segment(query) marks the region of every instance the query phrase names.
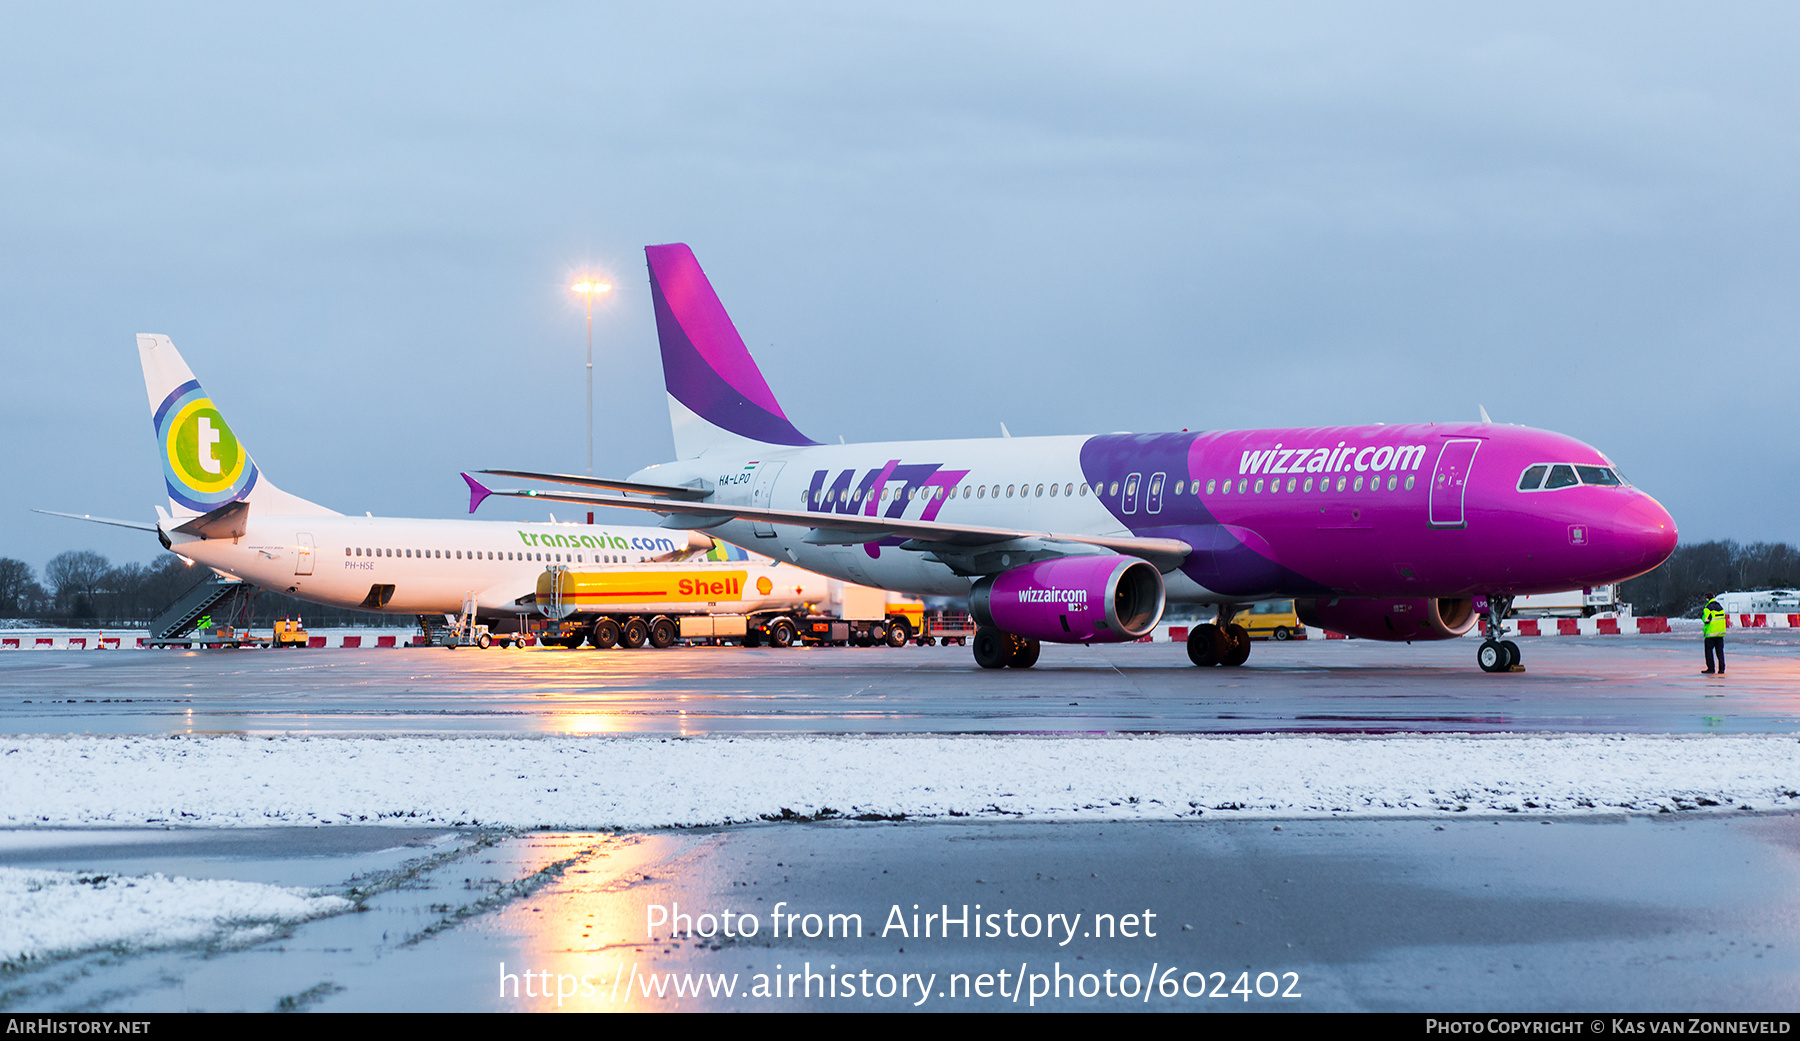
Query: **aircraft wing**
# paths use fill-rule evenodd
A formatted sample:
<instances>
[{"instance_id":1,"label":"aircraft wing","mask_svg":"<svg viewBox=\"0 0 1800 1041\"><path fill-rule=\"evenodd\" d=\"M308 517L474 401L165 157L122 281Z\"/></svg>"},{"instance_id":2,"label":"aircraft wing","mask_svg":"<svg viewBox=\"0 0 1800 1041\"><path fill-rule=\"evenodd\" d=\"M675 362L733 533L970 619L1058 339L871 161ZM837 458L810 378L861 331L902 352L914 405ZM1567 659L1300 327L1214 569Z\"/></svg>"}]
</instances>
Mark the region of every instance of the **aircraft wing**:
<instances>
[{"instance_id":1,"label":"aircraft wing","mask_svg":"<svg viewBox=\"0 0 1800 1041\"><path fill-rule=\"evenodd\" d=\"M501 469L483 469L482 473L521 478L529 480L608 489L677 500L703 500L714 494L708 489L686 486L673 486L613 480L588 476Z\"/></svg>"},{"instance_id":2,"label":"aircraft wing","mask_svg":"<svg viewBox=\"0 0 1800 1041\"><path fill-rule=\"evenodd\" d=\"M670 526L705 528L736 520L813 528L804 541L819 545L862 544L894 536L909 540L901 548L929 553L969 573L990 573L1000 565L981 559L1017 547L1006 555L1019 557L1014 563L1070 554L1053 544L1092 548L1075 552L1109 551L1145 558L1165 572L1178 567L1192 551L1191 545L1178 539L1059 533L874 516L817 513L612 494L534 489L489 490L465 474L471 489L471 513L486 496L494 495L646 510L665 515Z\"/></svg>"},{"instance_id":3,"label":"aircraft wing","mask_svg":"<svg viewBox=\"0 0 1800 1041\"><path fill-rule=\"evenodd\" d=\"M148 522L99 517L87 515L35 509L32 511L42 514L87 521L102 524L146 531L155 532L159 530L156 524Z\"/></svg>"}]
</instances>

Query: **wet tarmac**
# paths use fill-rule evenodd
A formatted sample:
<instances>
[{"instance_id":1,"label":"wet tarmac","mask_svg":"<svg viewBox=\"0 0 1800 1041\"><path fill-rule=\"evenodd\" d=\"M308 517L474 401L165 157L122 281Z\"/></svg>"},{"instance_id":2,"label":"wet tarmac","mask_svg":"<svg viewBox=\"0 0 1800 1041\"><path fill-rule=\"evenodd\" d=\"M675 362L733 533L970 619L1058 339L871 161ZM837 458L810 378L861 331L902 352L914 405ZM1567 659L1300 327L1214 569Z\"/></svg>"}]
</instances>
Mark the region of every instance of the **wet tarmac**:
<instances>
[{"instance_id":1,"label":"wet tarmac","mask_svg":"<svg viewBox=\"0 0 1800 1041\"><path fill-rule=\"evenodd\" d=\"M99 949L0 970L0 1007L11 1011L856 1009L861 1010L1789 1010L1800 992L1800 815L1718 813L1634 818L1209 821L1182 824L802 823L607 835L391 828L52 829L0 832L0 866L232 879L308 887L351 896L359 910L286 928L253 943L190 943L164 950ZM1037 669L983 672L962 648L624 652L384 650L0 653L0 732L12 734L367 733L510 734L1307 732L1800 732L1800 633L1734 637L1729 679L1698 676L1699 640L1669 637L1528 640L1523 673L1489 676L1473 667L1474 640L1414 647L1339 641L1260 645L1244 669L1193 669L1178 645L1046 649ZM648 935L654 915L692 915L693 936Z\"/></svg>"},{"instance_id":2,"label":"wet tarmac","mask_svg":"<svg viewBox=\"0 0 1800 1041\"><path fill-rule=\"evenodd\" d=\"M1733 637L1727 678L1699 676L1700 640L1689 636L1548 638L1523 641L1526 672L1490 676L1474 667L1475 639L1410 646L1339 640L1259 643L1245 668L1196 670L1180 645L1047 646L1031 670L980 670L966 648L748 650L704 647L630 651L388 649L384 650L58 651L0 653L0 732L15 734L319 733L554 734L952 733L1569 732L1699 733L1800 731L1800 631L1772 630Z\"/></svg>"},{"instance_id":3,"label":"wet tarmac","mask_svg":"<svg viewBox=\"0 0 1800 1041\"><path fill-rule=\"evenodd\" d=\"M324 887L357 898L360 910L294 927L242 950L201 944L145 953L102 951L0 978L0 1005L13 1011L348 1010L453 1011L845 1010L1446 1011L1784 1011L1800 1002L1800 816L1702 819L1225 822L1210 824L1079 824L780 825L646 834L497 836L362 828L228 832L0 833L0 864L178 873Z\"/></svg>"}]
</instances>

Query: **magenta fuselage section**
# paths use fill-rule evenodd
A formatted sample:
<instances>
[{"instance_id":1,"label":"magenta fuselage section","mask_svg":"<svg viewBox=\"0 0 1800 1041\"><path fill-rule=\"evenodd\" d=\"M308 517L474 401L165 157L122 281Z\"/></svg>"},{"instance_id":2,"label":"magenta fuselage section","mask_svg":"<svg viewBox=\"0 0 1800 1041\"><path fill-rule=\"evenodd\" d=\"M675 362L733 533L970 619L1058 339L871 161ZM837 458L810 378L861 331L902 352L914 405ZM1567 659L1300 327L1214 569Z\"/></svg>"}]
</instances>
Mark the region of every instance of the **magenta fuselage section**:
<instances>
[{"instance_id":1,"label":"magenta fuselage section","mask_svg":"<svg viewBox=\"0 0 1800 1041\"><path fill-rule=\"evenodd\" d=\"M1494 424L1428 424L1106 436L1089 439L1082 448L1082 468L1115 516L1137 534L1182 538L1196 549L1181 570L1209 590L1230 595L1460 596L1544 592L1619 581L1657 567L1675 547L1676 525L1657 501L1634 487L1581 484L1549 490L1520 491L1521 474L1538 464L1612 467L1600 451L1562 434Z\"/></svg>"}]
</instances>

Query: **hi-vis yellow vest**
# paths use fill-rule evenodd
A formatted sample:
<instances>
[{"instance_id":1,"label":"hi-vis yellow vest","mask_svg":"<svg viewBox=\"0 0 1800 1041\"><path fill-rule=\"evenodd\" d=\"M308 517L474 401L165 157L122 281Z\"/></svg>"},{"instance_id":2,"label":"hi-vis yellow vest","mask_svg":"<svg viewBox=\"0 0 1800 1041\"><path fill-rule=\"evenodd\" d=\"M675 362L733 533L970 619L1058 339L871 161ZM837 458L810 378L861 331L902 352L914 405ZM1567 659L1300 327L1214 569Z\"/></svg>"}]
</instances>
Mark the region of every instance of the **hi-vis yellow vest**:
<instances>
[{"instance_id":1,"label":"hi-vis yellow vest","mask_svg":"<svg viewBox=\"0 0 1800 1041\"><path fill-rule=\"evenodd\" d=\"M1727 620L1726 613L1721 609L1717 600L1713 600L1708 603L1703 611L1703 634L1708 637L1725 635L1727 627Z\"/></svg>"}]
</instances>

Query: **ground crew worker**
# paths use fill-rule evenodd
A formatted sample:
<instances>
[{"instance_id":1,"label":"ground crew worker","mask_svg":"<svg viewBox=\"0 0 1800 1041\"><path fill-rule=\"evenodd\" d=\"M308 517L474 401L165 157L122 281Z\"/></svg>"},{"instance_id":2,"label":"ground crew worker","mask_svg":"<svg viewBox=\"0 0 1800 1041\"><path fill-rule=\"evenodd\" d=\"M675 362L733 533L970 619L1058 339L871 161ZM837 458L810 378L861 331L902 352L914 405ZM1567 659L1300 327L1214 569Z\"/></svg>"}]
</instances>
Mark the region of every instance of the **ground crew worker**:
<instances>
[{"instance_id":1,"label":"ground crew worker","mask_svg":"<svg viewBox=\"0 0 1800 1041\"><path fill-rule=\"evenodd\" d=\"M1725 673L1725 661L1723 645L1724 636L1727 626L1727 615L1717 598L1709 598L1702 615L1706 667L1703 674L1712 674L1716 672L1721 675ZM1715 652L1717 659L1716 671L1714 664Z\"/></svg>"}]
</instances>

